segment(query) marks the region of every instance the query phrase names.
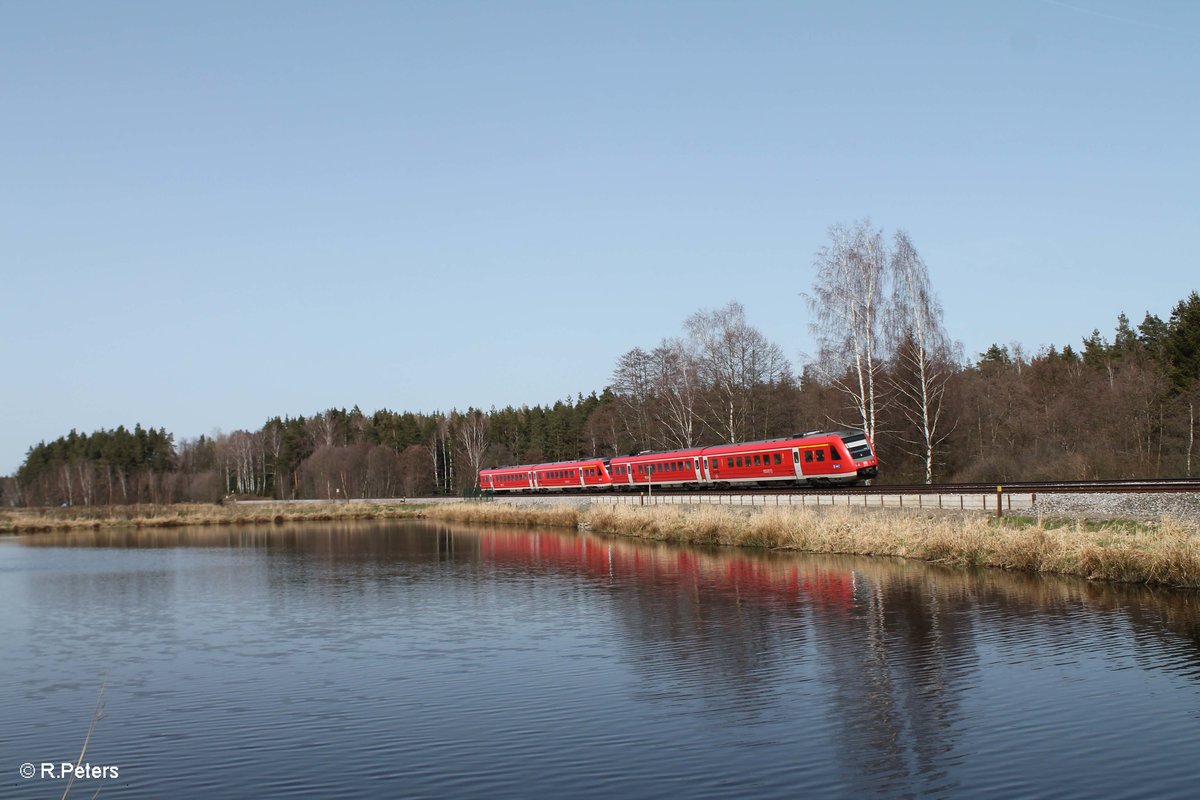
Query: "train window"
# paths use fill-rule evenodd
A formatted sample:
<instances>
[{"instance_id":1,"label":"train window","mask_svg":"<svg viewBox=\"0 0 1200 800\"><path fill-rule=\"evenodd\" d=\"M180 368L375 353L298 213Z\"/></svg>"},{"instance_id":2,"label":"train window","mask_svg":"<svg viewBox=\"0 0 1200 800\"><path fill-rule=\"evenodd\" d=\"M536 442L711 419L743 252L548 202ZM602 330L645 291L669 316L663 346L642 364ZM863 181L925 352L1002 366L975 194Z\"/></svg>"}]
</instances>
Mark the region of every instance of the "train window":
<instances>
[{"instance_id":1,"label":"train window","mask_svg":"<svg viewBox=\"0 0 1200 800\"><path fill-rule=\"evenodd\" d=\"M831 460L836 461L840 461L841 459L840 455L837 451L835 446L830 445L830 456Z\"/></svg>"},{"instance_id":2,"label":"train window","mask_svg":"<svg viewBox=\"0 0 1200 800\"><path fill-rule=\"evenodd\" d=\"M757 466L762 466L761 456L755 454L754 459L754 465Z\"/></svg>"},{"instance_id":3,"label":"train window","mask_svg":"<svg viewBox=\"0 0 1200 800\"><path fill-rule=\"evenodd\" d=\"M710 461L710 469L718 469L719 463L719 459L713 457Z\"/></svg>"},{"instance_id":4,"label":"train window","mask_svg":"<svg viewBox=\"0 0 1200 800\"><path fill-rule=\"evenodd\" d=\"M816 460L819 462L824 462L825 458L825 454L824 449L818 449L816 452Z\"/></svg>"},{"instance_id":5,"label":"train window","mask_svg":"<svg viewBox=\"0 0 1200 800\"><path fill-rule=\"evenodd\" d=\"M739 456L737 457L736 458L736 466L738 467L742 467L743 465L743 457Z\"/></svg>"},{"instance_id":6,"label":"train window","mask_svg":"<svg viewBox=\"0 0 1200 800\"><path fill-rule=\"evenodd\" d=\"M807 449L805 452L805 462L812 462L813 458L812 451Z\"/></svg>"},{"instance_id":7,"label":"train window","mask_svg":"<svg viewBox=\"0 0 1200 800\"><path fill-rule=\"evenodd\" d=\"M775 465L779 465L782 463L781 454L779 453L773 453L773 460Z\"/></svg>"},{"instance_id":8,"label":"train window","mask_svg":"<svg viewBox=\"0 0 1200 800\"><path fill-rule=\"evenodd\" d=\"M727 466L731 468L735 466L734 458L730 457L727 460Z\"/></svg>"}]
</instances>

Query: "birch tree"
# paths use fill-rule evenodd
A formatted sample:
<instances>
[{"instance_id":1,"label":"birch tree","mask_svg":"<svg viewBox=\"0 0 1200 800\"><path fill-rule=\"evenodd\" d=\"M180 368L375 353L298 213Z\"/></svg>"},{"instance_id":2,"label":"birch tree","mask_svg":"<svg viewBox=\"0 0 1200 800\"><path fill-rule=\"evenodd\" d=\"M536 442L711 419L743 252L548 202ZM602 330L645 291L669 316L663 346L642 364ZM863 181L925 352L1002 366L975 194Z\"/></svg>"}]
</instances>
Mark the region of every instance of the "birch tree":
<instances>
[{"instance_id":1,"label":"birch tree","mask_svg":"<svg viewBox=\"0 0 1200 800\"><path fill-rule=\"evenodd\" d=\"M647 449L651 446L650 417L650 407L653 391L652 367L653 357L641 348L634 348L621 356L614 371L611 388L617 400L621 418L627 434L639 450Z\"/></svg>"},{"instance_id":2,"label":"birch tree","mask_svg":"<svg viewBox=\"0 0 1200 800\"><path fill-rule=\"evenodd\" d=\"M458 429L458 437L468 462L471 473L472 485L477 485L479 472L481 468L485 452L489 444L489 417L481 411L476 409L470 409L467 413L460 418Z\"/></svg>"},{"instance_id":3,"label":"birch tree","mask_svg":"<svg viewBox=\"0 0 1200 800\"><path fill-rule=\"evenodd\" d=\"M931 289L927 267L906 232L900 231L895 234L891 260L892 292L888 330L892 342L893 366L889 374L889 384L896 394L903 414L916 431L916 436L901 437L924 462L926 484L932 483L936 450L948 435L942 423L946 385L954 370L954 349L944 329L942 307Z\"/></svg>"},{"instance_id":4,"label":"birch tree","mask_svg":"<svg viewBox=\"0 0 1200 800\"><path fill-rule=\"evenodd\" d=\"M666 340L651 353L652 384L659 401L656 416L664 433L664 445L673 448L691 448L697 444L698 428L696 408L699 385L698 369L695 360L682 341L676 339Z\"/></svg>"},{"instance_id":5,"label":"birch tree","mask_svg":"<svg viewBox=\"0 0 1200 800\"><path fill-rule=\"evenodd\" d=\"M878 378L884 362L882 330L889 283L889 259L881 231L874 229L869 220L861 220L850 229L838 223L829 229L830 243L819 251L815 260L816 276L812 294L803 294L815 320L810 327L819 344L817 370L827 382L846 395L861 421L861 428L874 441L879 400Z\"/></svg>"}]
</instances>

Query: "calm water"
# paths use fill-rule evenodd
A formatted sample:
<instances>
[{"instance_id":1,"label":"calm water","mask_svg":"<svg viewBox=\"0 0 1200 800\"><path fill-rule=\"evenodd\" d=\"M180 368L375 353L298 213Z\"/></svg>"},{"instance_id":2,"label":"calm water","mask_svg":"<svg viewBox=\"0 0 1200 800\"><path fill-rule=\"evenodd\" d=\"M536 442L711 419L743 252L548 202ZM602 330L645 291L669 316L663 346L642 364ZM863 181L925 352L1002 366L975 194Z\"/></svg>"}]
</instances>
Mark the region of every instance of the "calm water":
<instances>
[{"instance_id":1,"label":"calm water","mask_svg":"<svg viewBox=\"0 0 1200 800\"><path fill-rule=\"evenodd\" d=\"M119 534L46 535L0 541L0 798L59 798L66 784L58 778L21 779L21 764L70 761L78 755L103 682L105 707L88 747L87 762L118 768L118 779L79 781L69 796L134 798L685 797L1195 797L1200 776L1200 597L992 573L966 574L902 562L689 549L572 534L390 523Z\"/></svg>"}]
</instances>

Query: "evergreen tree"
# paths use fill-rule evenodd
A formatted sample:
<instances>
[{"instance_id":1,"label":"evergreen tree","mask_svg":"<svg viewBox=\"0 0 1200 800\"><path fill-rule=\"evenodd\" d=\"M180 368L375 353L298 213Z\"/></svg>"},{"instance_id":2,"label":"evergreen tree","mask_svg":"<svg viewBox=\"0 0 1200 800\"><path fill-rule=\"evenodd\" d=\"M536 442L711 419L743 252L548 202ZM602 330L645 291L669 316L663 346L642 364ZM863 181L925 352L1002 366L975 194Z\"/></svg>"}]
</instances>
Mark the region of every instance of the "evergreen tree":
<instances>
[{"instance_id":1,"label":"evergreen tree","mask_svg":"<svg viewBox=\"0 0 1200 800\"><path fill-rule=\"evenodd\" d=\"M1168 330L1163 343L1163 353L1169 380L1174 391L1185 391L1194 385L1200 378L1200 293L1193 291L1186 300L1180 301L1172 312L1167 326Z\"/></svg>"}]
</instances>

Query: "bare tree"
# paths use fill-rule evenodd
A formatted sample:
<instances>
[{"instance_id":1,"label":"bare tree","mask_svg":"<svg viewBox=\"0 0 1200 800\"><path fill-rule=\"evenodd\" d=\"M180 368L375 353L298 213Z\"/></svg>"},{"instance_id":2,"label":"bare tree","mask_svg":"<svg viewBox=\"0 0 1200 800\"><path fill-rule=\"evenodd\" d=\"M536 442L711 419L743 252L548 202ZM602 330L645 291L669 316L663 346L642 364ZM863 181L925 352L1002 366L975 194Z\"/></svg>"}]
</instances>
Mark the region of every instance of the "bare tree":
<instances>
[{"instance_id":1,"label":"bare tree","mask_svg":"<svg viewBox=\"0 0 1200 800\"><path fill-rule=\"evenodd\" d=\"M430 467L427 448L421 445L414 444L409 446L400 454L401 482L401 489L405 497L421 496L431 492L435 483L435 479Z\"/></svg>"},{"instance_id":2,"label":"bare tree","mask_svg":"<svg viewBox=\"0 0 1200 800\"><path fill-rule=\"evenodd\" d=\"M469 409L467 413L460 418L458 428L458 437L467 459L470 470L470 479L473 485L477 484L479 471L482 465L484 455L489 444L489 436L490 420L488 416L478 409Z\"/></svg>"},{"instance_id":3,"label":"bare tree","mask_svg":"<svg viewBox=\"0 0 1200 800\"><path fill-rule=\"evenodd\" d=\"M917 431L917 437L902 437L924 461L925 483L932 483L936 450L949 434L941 425L946 386L954 368L954 349L944 329L942 307L932 291L927 268L907 233L900 231L895 234L891 263L893 279L888 331L892 343L893 367L889 374L889 384L896 393L904 416Z\"/></svg>"},{"instance_id":4,"label":"bare tree","mask_svg":"<svg viewBox=\"0 0 1200 800\"><path fill-rule=\"evenodd\" d=\"M620 357L613 375L611 389L617 400L621 418L628 436L635 444L636 449L650 449L652 440L650 425L650 407L653 397L652 356L640 348L634 348Z\"/></svg>"},{"instance_id":5,"label":"bare tree","mask_svg":"<svg viewBox=\"0 0 1200 800\"><path fill-rule=\"evenodd\" d=\"M812 294L804 294L814 318L811 328L819 343L818 370L828 382L847 395L861 420L861 427L873 441L876 433L876 417L879 405L877 382L883 361L881 328L884 318L889 278L889 260L881 231L874 229L869 220L862 220L849 229L839 224L829 228L830 244L818 252L815 262L817 272Z\"/></svg>"},{"instance_id":6,"label":"bare tree","mask_svg":"<svg viewBox=\"0 0 1200 800\"><path fill-rule=\"evenodd\" d=\"M450 419L447 414L436 413L430 418L433 423L430 436L426 443L426 449L431 458L434 480L442 494L450 494L452 490L454 469L453 460L453 448L449 445L452 439L450 429Z\"/></svg>"},{"instance_id":7,"label":"bare tree","mask_svg":"<svg viewBox=\"0 0 1200 800\"><path fill-rule=\"evenodd\" d=\"M746 321L744 308L740 303L732 302L720 309L698 311L685 321L699 379L707 391L703 395L707 412L704 422L722 439L731 443L745 439L754 428L752 416L755 391L764 386L772 386L790 378L790 366L781 349Z\"/></svg>"},{"instance_id":8,"label":"bare tree","mask_svg":"<svg viewBox=\"0 0 1200 800\"><path fill-rule=\"evenodd\" d=\"M652 383L658 402L655 416L663 433L664 445L675 448L692 448L697 442L697 418L696 407L699 390L698 365L681 340L672 339L663 341L651 354Z\"/></svg>"},{"instance_id":9,"label":"bare tree","mask_svg":"<svg viewBox=\"0 0 1200 800\"><path fill-rule=\"evenodd\" d=\"M597 456L604 454L615 456L620 453L622 426L617 402L604 402L592 412L585 424L584 433L588 455Z\"/></svg>"}]
</instances>

